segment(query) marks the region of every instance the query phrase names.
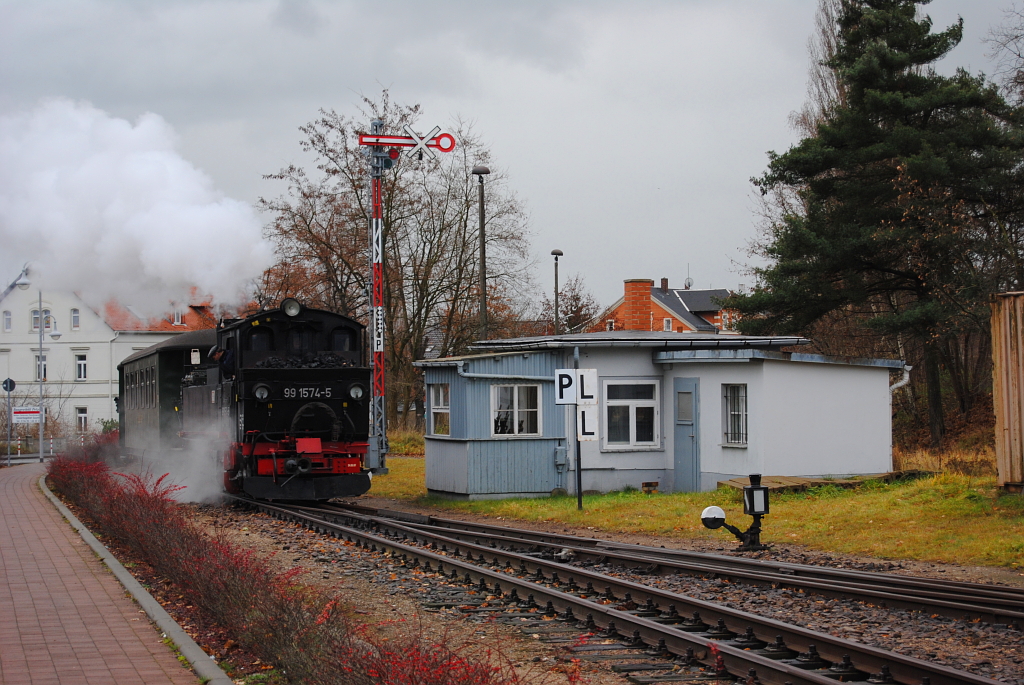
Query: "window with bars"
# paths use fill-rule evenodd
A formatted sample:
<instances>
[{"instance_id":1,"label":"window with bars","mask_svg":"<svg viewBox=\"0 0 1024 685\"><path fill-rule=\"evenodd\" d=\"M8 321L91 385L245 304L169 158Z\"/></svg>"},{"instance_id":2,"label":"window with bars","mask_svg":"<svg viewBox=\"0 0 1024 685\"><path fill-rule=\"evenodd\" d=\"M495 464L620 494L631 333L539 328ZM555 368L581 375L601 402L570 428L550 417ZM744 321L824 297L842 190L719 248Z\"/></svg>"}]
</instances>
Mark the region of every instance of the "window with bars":
<instances>
[{"instance_id":1,"label":"window with bars","mask_svg":"<svg viewBox=\"0 0 1024 685\"><path fill-rule=\"evenodd\" d=\"M492 434L496 436L501 435L541 435L541 427L539 402L540 396L540 385L492 385Z\"/></svg>"},{"instance_id":2,"label":"window with bars","mask_svg":"<svg viewBox=\"0 0 1024 685\"><path fill-rule=\"evenodd\" d=\"M658 420L658 383L651 381L644 382L634 381L607 381L604 387L605 413L606 425L605 446L612 449L636 448L641 449L660 446L660 438Z\"/></svg>"},{"instance_id":3,"label":"window with bars","mask_svg":"<svg viewBox=\"0 0 1024 685\"><path fill-rule=\"evenodd\" d=\"M429 392L431 424L431 433L435 435L450 435L450 385L447 383L429 384Z\"/></svg>"},{"instance_id":4,"label":"window with bars","mask_svg":"<svg viewBox=\"0 0 1024 685\"><path fill-rule=\"evenodd\" d=\"M740 445L746 445L748 441L747 384L723 384L723 419L725 444Z\"/></svg>"}]
</instances>

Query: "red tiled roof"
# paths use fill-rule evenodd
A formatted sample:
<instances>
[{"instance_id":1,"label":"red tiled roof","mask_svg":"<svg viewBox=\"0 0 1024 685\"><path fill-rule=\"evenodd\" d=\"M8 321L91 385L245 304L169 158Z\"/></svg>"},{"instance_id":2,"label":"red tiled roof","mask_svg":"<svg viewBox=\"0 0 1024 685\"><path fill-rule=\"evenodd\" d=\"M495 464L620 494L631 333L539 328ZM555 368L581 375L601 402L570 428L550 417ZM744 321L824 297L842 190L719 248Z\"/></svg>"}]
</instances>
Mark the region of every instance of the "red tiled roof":
<instances>
[{"instance_id":1,"label":"red tiled roof","mask_svg":"<svg viewBox=\"0 0 1024 685\"><path fill-rule=\"evenodd\" d=\"M114 331L138 331L179 333L196 330L214 328L217 323L217 317L208 298L204 299L181 309L181 323L176 325L174 321L174 309L161 316L146 319L132 309L130 305L124 305L114 300L107 301L99 315Z\"/></svg>"}]
</instances>

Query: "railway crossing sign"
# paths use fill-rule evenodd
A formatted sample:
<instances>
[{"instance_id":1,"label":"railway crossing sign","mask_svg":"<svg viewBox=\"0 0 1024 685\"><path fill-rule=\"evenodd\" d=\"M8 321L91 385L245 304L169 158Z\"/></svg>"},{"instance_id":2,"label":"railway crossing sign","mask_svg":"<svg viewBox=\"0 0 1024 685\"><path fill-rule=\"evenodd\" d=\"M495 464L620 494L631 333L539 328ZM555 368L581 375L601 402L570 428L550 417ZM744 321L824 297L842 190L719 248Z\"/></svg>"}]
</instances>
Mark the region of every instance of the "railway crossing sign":
<instances>
[{"instance_id":1,"label":"railway crossing sign","mask_svg":"<svg viewBox=\"0 0 1024 685\"><path fill-rule=\"evenodd\" d=\"M359 145L401 148L408 148L407 153L410 157L419 155L422 159L422 153L426 152L436 159L436 150L443 152L450 152L455 148L456 142L454 136L448 133L440 133L440 126L435 126L427 135L419 136L408 124L403 128L408 135L403 136L397 135L363 134L359 136Z\"/></svg>"}]
</instances>

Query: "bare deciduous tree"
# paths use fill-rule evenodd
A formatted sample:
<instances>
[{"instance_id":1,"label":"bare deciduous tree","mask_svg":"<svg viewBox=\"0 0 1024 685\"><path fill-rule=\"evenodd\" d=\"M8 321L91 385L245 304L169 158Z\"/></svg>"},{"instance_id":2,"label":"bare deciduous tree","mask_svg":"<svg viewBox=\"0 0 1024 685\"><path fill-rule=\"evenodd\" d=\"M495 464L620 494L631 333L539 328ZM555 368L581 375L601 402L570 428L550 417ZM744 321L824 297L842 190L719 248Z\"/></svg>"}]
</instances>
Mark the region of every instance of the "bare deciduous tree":
<instances>
[{"instance_id":1,"label":"bare deciduous tree","mask_svg":"<svg viewBox=\"0 0 1024 685\"><path fill-rule=\"evenodd\" d=\"M421 377L410 363L423 357L428 346L441 355L460 354L478 335L479 284L477 181L470 171L474 165L490 165L490 152L466 121L455 120L451 132L459 143L453 152L419 160L405 157L383 178L384 284L389 419L413 419L409 407L421 405L424 394ZM358 133L368 130L370 119L383 120L386 131L399 132L417 122L420 107L394 105L385 90L378 102L365 97L359 119L324 110L318 119L302 127L304 150L316 156L316 178L294 165L268 177L289 183L286 195L260 203L273 217L267 231L277 248L279 262L264 274L256 295L269 303L291 294L315 305L366 321L369 307L368 221L369 211L367 157L358 144ZM524 298L531 290L527 216L500 169L492 169L486 184L486 229L490 332L512 331L526 307Z\"/></svg>"},{"instance_id":2,"label":"bare deciduous tree","mask_svg":"<svg viewBox=\"0 0 1024 685\"><path fill-rule=\"evenodd\" d=\"M990 47L989 57L997 60L996 74L1010 98L1018 103L1024 102L1024 9L1015 4L1004 10L1004 18L1001 24L990 31L987 41Z\"/></svg>"}]
</instances>

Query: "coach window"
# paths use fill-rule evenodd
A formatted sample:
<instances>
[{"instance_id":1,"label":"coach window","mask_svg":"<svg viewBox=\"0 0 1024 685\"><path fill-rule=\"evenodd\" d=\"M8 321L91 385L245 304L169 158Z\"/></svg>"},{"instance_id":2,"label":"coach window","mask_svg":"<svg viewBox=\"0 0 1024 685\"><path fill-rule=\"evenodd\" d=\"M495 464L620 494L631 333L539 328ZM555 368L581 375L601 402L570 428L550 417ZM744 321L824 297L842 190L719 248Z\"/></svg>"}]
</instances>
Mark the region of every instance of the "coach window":
<instances>
[{"instance_id":1,"label":"coach window","mask_svg":"<svg viewBox=\"0 0 1024 685\"><path fill-rule=\"evenodd\" d=\"M72 308L70 312L71 329L76 331L80 329L80 310L76 308Z\"/></svg>"},{"instance_id":2,"label":"coach window","mask_svg":"<svg viewBox=\"0 0 1024 685\"><path fill-rule=\"evenodd\" d=\"M447 383L429 384L430 411L431 421L431 433L435 435L450 435L450 385Z\"/></svg>"},{"instance_id":3,"label":"coach window","mask_svg":"<svg viewBox=\"0 0 1024 685\"><path fill-rule=\"evenodd\" d=\"M355 334L351 329L345 328L335 328L331 333L331 351L339 352L340 351L352 351L356 348L354 344Z\"/></svg>"},{"instance_id":4,"label":"coach window","mask_svg":"<svg viewBox=\"0 0 1024 685\"><path fill-rule=\"evenodd\" d=\"M491 405L492 409L492 435L541 435L541 427L539 406L540 386L533 384L528 385L492 385Z\"/></svg>"},{"instance_id":5,"label":"coach window","mask_svg":"<svg viewBox=\"0 0 1024 685\"><path fill-rule=\"evenodd\" d=\"M606 421L605 447L612 450L631 449L649 449L660 446L658 407L658 381L649 381L625 380L623 381L607 381L604 386L605 413Z\"/></svg>"},{"instance_id":6,"label":"coach window","mask_svg":"<svg viewBox=\"0 0 1024 685\"><path fill-rule=\"evenodd\" d=\"M263 352L273 351L273 331L267 328L260 327L251 329L248 335L248 348L250 351Z\"/></svg>"}]
</instances>

